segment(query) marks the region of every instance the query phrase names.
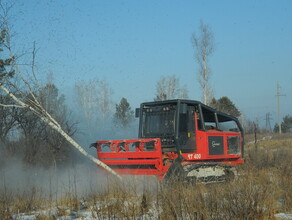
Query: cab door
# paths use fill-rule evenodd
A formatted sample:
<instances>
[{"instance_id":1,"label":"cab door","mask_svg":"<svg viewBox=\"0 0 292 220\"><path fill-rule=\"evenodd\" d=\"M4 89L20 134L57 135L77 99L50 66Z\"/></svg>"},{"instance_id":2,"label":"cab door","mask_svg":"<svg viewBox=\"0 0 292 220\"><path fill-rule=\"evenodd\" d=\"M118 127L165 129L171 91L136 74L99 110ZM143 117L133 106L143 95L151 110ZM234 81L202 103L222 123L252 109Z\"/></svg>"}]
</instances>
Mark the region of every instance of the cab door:
<instances>
[{"instance_id":1,"label":"cab door","mask_svg":"<svg viewBox=\"0 0 292 220\"><path fill-rule=\"evenodd\" d=\"M195 119L194 115L196 111L196 106L192 106L188 105L188 110L186 114L181 114L180 116L180 120L179 133L181 149L182 153L195 153L196 151L196 138L195 123Z\"/></svg>"}]
</instances>

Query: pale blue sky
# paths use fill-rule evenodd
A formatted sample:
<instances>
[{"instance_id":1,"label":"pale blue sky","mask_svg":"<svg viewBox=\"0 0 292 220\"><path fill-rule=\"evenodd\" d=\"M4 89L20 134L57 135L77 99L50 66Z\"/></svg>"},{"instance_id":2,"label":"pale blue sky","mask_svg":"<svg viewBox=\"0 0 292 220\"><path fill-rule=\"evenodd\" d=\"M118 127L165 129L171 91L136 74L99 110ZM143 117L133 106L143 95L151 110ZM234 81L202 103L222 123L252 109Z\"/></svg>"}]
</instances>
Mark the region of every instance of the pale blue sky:
<instances>
[{"instance_id":1,"label":"pale blue sky","mask_svg":"<svg viewBox=\"0 0 292 220\"><path fill-rule=\"evenodd\" d=\"M281 98L282 108L282 116L288 114L292 115L292 42L292 1L288 0L270 1L266 0L256 1L149 1L123 1L65 0L61 1L53 0L19 0L14 3L11 20L15 34L17 52L31 48L34 40L39 48L37 56L38 69L43 77L49 72L53 72L55 81L63 93L70 94L76 81L106 77L114 91L113 100L117 103L121 97L126 97L134 109L140 102L153 100L156 83L162 75L178 75L181 85L187 84L190 98L200 100L201 93L197 79L197 65L193 58L194 52L191 42L191 34L198 30L200 19L212 28L215 37L216 49L210 60L212 72L211 84L216 98L228 96L248 118L263 120L267 112L272 113L273 120L272 124L276 123L276 84L278 80L282 87L282 92L287 96Z\"/></svg>"}]
</instances>

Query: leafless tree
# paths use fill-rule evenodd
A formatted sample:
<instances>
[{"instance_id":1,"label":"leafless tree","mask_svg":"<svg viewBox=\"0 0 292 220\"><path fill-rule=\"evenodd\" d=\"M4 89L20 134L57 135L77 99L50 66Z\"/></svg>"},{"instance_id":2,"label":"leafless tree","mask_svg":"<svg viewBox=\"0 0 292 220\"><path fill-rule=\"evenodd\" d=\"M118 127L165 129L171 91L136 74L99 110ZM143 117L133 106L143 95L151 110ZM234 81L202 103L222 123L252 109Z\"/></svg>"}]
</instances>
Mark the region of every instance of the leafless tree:
<instances>
[{"instance_id":1,"label":"leafless tree","mask_svg":"<svg viewBox=\"0 0 292 220\"><path fill-rule=\"evenodd\" d=\"M26 164L31 165L54 166L55 168L57 164L63 164L71 158L72 153L72 149L63 137L56 131L52 129L44 122L38 119L38 117L30 111L22 107L14 117L17 123L19 136L19 140L23 143L24 150L23 153L24 157L23 159ZM69 119L70 114L64 101L65 101L64 95L59 95L58 88L51 82L40 88L35 95L46 111L56 119L66 133L71 137L73 136L76 130L76 123ZM27 93L28 99L29 99L31 95Z\"/></svg>"},{"instance_id":2,"label":"leafless tree","mask_svg":"<svg viewBox=\"0 0 292 220\"><path fill-rule=\"evenodd\" d=\"M164 100L171 99L175 98L178 94L179 90L179 80L176 76L172 75L174 76L162 76L156 85L156 96L155 100L159 101L160 100Z\"/></svg>"},{"instance_id":3,"label":"leafless tree","mask_svg":"<svg viewBox=\"0 0 292 220\"><path fill-rule=\"evenodd\" d=\"M188 90L186 85L184 85L180 90L180 94L179 98L184 99L188 99L189 98L188 95Z\"/></svg>"},{"instance_id":4,"label":"leafless tree","mask_svg":"<svg viewBox=\"0 0 292 220\"><path fill-rule=\"evenodd\" d=\"M180 88L180 83L179 78L178 78L174 75L170 76L162 76L159 80L156 85L156 97L153 99L156 101L168 100L170 99L181 98L185 99L188 98L188 91L186 85L183 86L185 87Z\"/></svg>"},{"instance_id":5,"label":"leafless tree","mask_svg":"<svg viewBox=\"0 0 292 220\"><path fill-rule=\"evenodd\" d=\"M17 115L19 111L17 108L6 108L2 106L0 106L0 141L5 143L8 135L11 130L16 126L16 122L15 115ZM5 94L1 94L0 97L0 103L4 103L3 102L12 104L14 103L11 103L11 100L9 96Z\"/></svg>"},{"instance_id":6,"label":"leafless tree","mask_svg":"<svg viewBox=\"0 0 292 220\"><path fill-rule=\"evenodd\" d=\"M198 76L198 80L201 87L203 91L203 100L204 104L207 104L210 98L212 98L212 91L210 86L209 83L211 71L209 64L209 57L213 54L214 50L214 35L210 27L206 24L201 21L198 35L195 33L192 34L192 42L195 52L195 58L199 66Z\"/></svg>"},{"instance_id":7,"label":"leafless tree","mask_svg":"<svg viewBox=\"0 0 292 220\"><path fill-rule=\"evenodd\" d=\"M101 119L104 121L112 112L113 108L113 103L111 99L113 92L113 91L110 87L105 77L104 79L99 80L98 84L98 88L99 106L99 111L101 115Z\"/></svg>"},{"instance_id":8,"label":"leafless tree","mask_svg":"<svg viewBox=\"0 0 292 220\"><path fill-rule=\"evenodd\" d=\"M83 81L80 82L75 84L76 97L78 102L79 107L81 108L84 114L87 124L88 125L91 123L97 114L97 109L99 109L98 86L99 82L96 80L92 79L87 82Z\"/></svg>"},{"instance_id":9,"label":"leafless tree","mask_svg":"<svg viewBox=\"0 0 292 220\"><path fill-rule=\"evenodd\" d=\"M0 106L10 108L16 108L25 109L31 112L38 117L39 120L41 120L61 135L74 147L81 153L89 159L106 170L120 178L121 178L118 174L105 164L89 154L66 132L64 130L59 122L43 107L42 102L38 98L33 91L32 85L34 85L38 82L31 83L30 79L35 79L35 77L30 78L26 78L22 72L12 51L11 44L10 45L11 37L9 34L9 27L6 15L7 15L6 10L1 14L2 22L1 26L0 47L1 58L0 61L0 88L4 93L10 97L10 99L14 103L0 103ZM14 78L18 78L19 82L18 84L12 82ZM8 54L8 58L4 59L2 57ZM6 8L1 7L2 10Z\"/></svg>"},{"instance_id":10,"label":"leafless tree","mask_svg":"<svg viewBox=\"0 0 292 220\"><path fill-rule=\"evenodd\" d=\"M82 81L75 84L76 97L79 105L84 113L85 118L87 122L87 125L90 125L92 122L97 123L98 120L105 120L109 116L112 111L113 107L113 103L111 99L113 92L108 83L105 77L101 80L93 79L86 82Z\"/></svg>"}]
</instances>

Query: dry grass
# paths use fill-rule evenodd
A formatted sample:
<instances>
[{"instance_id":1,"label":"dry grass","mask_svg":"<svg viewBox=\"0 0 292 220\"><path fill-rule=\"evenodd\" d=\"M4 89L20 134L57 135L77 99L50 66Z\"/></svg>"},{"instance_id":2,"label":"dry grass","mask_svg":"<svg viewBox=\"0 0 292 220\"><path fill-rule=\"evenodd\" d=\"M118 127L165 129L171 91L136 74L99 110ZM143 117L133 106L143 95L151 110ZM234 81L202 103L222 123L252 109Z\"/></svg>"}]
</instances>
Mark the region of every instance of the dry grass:
<instances>
[{"instance_id":1,"label":"dry grass","mask_svg":"<svg viewBox=\"0 0 292 220\"><path fill-rule=\"evenodd\" d=\"M55 214L48 214L40 213L36 215L36 219L53 219L57 216L82 216L81 211L87 210L92 216L98 219L134 219L138 217L146 219L207 219L274 219L274 213L284 212L288 213L292 212L292 138L288 136L277 136L272 139L258 142L257 148L252 144L246 146L246 163L239 167L239 178L232 182L216 184L187 184L179 182L167 186L152 179L130 177L121 182L111 179L99 184L103 186L98 189L93 186L90 191L82 195L77 194L78 184L74 178L69 189L61 196L53 195L54 199L47 196L38 188L31 188L21 192L10 192L5 186L0 193L0 211L1 219L11 219L12 215L23 212L28 213L40 210L46 210L46 207L57 207ZM100 181L92 179L88 181Z\"/></svg>"}]
</instances>

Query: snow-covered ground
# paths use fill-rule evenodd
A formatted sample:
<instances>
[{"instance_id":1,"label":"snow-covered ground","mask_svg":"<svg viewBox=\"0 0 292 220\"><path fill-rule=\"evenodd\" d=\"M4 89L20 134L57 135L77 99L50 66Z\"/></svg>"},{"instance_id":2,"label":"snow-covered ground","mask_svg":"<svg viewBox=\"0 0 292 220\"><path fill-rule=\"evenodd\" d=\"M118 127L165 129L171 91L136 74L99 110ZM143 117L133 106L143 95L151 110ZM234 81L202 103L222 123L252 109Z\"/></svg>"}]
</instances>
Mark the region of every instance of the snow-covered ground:
<instances>
[{"instance_id":1,"label":"snow-covered ground","mask_svg":"<svg viewBox=\"0 0 292 220\"><path fill-rule=\"evenodd\" d=\"M280 219L292 219L292 214L281 213L277 213L276 215L275 213L275 217L279 218Z\"/></svg>"},{"instance_id":2,"label":"snow-covered ground","mask_svg":"<svg viewBox=\"0 0 292 220\"><path fill-rule=\"evenodd\" d=\"M39 211L28 213L21 213L15 214L11 217L15 220L35 220L41 217L53 217L53 219L64 220L84 220L105 219L118 219L117 217L113 216L109 218L105 218L102 214L101 212L97 212L98 208L96 207L90 207L89 209L78 211L72 211L69 209L65 209L65 214L61 216L58 214L58 210L57 208ZM153 208L150 208L147 213L141 216L136 216L136 219L158 219L159 213L160 211L156 209L154 204L153 203ZM127 206L127 203L123 205ZM100 205L102 204L96 204L98 205L96 206Z\"/></svg>"},{"instance_id":3,"label":"snow-covered ground","mask_svg":"<svg viewBox=\"0 0 292 220\"><path fill-rule=\"evenodd\" d=\"M57 211L52 210L49 210L45 211L40 211L28 214L24 213L21 213L13 215L13 219L16 220L34 220L39 219L37 218L41 216L46 217L54 217L54 219L61 220L88 220L101 219L97 213L93 211L88 211L70 212L70 210L68 210L68 214L64 216L59 216L57 215ZM158 213L154 213L157 211L153 210L149 210L150 213L142 216L137 216L137 219L157 219L158 217ZM278 219L292 219L292 214L280 213L278 213L274 216Z\"/></svg>"}]
</instances>

